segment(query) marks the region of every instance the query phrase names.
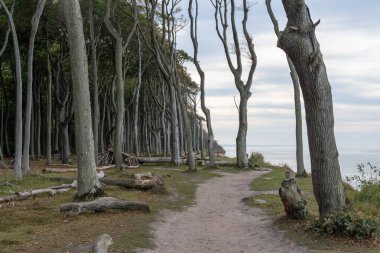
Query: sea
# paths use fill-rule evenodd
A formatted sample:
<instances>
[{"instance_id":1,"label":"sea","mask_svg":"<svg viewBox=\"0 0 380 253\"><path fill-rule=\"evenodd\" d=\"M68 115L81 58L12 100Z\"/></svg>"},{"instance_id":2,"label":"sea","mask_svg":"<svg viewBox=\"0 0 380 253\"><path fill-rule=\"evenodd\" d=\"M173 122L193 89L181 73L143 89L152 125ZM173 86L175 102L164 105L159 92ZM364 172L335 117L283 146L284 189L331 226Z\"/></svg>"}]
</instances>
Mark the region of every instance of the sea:
<instances>
[{"instance_id":1,"label":"sea","mask_svg":"<svg viewBox=\"0 0 380 253\"><path fill-rule=\"evenodd\" d=\"M366 149L347 149L339 150L339 158L342 176L344 180L348 177L351 177L358 174L357 168L359 164L364 164L368 168L367 164L368 162L380 168L380 150L368 148ZM263 154L265 161L275 165L280 165L285 163L296 172L296 147L291 145L247 145L247 154L251 154L253 152L258 152ZM307 147L304 147L304 162L306 171L310 172L311 168L310 163L310 155ZM230 145L222 145L226 152L226 156L231 157L236 157L236 152L235 145Z\"/></svg>"}]
</instances>

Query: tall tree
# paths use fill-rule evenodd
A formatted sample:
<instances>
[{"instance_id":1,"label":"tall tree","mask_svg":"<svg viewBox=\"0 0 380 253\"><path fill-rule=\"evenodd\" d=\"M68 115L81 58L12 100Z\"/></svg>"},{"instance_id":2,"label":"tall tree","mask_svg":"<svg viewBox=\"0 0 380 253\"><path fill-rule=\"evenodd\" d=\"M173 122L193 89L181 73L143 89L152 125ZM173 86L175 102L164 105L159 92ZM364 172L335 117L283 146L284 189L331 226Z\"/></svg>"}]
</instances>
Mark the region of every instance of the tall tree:
<instances>
[{"instance_id":1,"label":"tall tree","mask_svg":"<svg viewBox=\"0 0 380 253\"><path fill-rule=\"evenodd\" d=\"M288 55L286 55L287 60L290 71L290 75L293 83L294 91L295 112L296 122L296 149L297 171L297 176L306 176L305 166L304 168L303 149L302 124L302 118L301 101L300 96L301 96L299 79L294 65ZM277 37L279 38L281 34L279 29L278 22L271 7L271 0L266 0L266 4L268 13L271 19L274 26L274 30Z\"/></svg>"},{"instance_id":2,"label":"tall tree","mask_svg":"<svg viewBox=\"0 0 380 253\"><path fill-rule=\"evenodd\" d=\"M214 136L212 127L211 120L210 110L206 107L205 98L205 74L199 63L198 58L198 15L199 9L198 4L198 0L195 0L195 17L193 14L193 0L189 0L189 6L188 11L190 19L190 33L194 50L194 56L193 61L196 67L198 73L200 77L200 81L201 103L201 108L204 114L205 114L208 134L208 146L209 162L209 166L215 166L215 153L213 148L214 140ZM202 150L203 152L203 147Z\"/></svg>"},{"instance_id":3,"label":"tall tree","mask_svg":"<svg viewBox=\"0 0 380 253\"><path fill-rule=\"evenodd\" d=\"M30 172L29 161L30 142L31 124L32 111L33 89L33 69L34 49L35 39L39 24L39 21L43 11L46 1L47 0L39 0L37 4L36 10L32 18L31 23L32 24L29 42L28 53L28 68L27 87L27 91L26 112L24 126L24 141L22 163L22 167L25 171Z\"/></svg>"},{"instance_id":4,"label":"tall tree","mask_svg":"<svg viewBox=\"0 0 380 253\"><path fill-rule=\"evenodd\" d=\"M94 145L94 151L97 164L99 141L99 122L100 116L99 107L99 103L98 80L98 69L97 54L97 50L95 34L93 15L94 5L93 0L89 0L89 13L90 35L91 57L92 64L93 86L93 123Z\"/></svg>"},{"instance_id":5,"label":"tall tree","mask_svg":"<svg viewBox=\"0 0 380 253\"><path fill-rule=\"evenodd\" d=\"M15 60L16 76L16 115L15 138L15 154L14 169L15 175L18 180L22 178L21 166L22 150L22 76L21 61L20 52L17 34L13 18L13 13L9 11L3 0L0 0L0 4L4 10L6 14L12 34L13 47ZM13 4L16 2L14 0ZM15 7L13 5L12 9Z\"/></svg>"},{"instance_id":6,"label":"tall tree","mask_svg":"<svg viewBox=\"0 0 380 253\"><path fill-rule=\"evenodd\" d=\"M79 0L61 0L64 10L65 21L67 29L67 34L70 50L71 75L72 73L74 103L76 108L75 113L75 119L76 149L78 161L78 180L77 199L85 198L95 196L102 192L100 189L100 184L96 176L96 167L94 151L94 144L92 128L91 109L89 85L87 56L84 37L82 17L80 7Z\"/></svg>"},{"instance_id":7,"label":"tall tree","mask_svg":"<svg viewBox=\"0 0 380 253\"><path fill-rule=\"evenodd\" d=\"M246 142L248 126L247 113L248 100L252 94L250 91L253 80L253 75L255 71L257 63L257 59L252 38L247 28L248 15L249 11L247 0L243 0L243 12L244 14L242 22L242 26L244 35L244 39L247 47L247 54L251 62L248 76L246 82L243 81L242 76L243 72L242 51L238 32L236 24L236 19L235 14L236 8L234 0L229 1L227 0L216 0L211 2L213 3L215 10L214 16L216 25L216 30L219 38L223 44L224 50L228 65L234 77L236 87L240 95L240 103L238 107L239 113L239 128L236 142L237 168L243 168L247 167L248 163L246 152ZM233 38L233 47L236 58L236 62L237 66L235 67L232 60L228 40L228 26L229 20L230 19ZM227 9L231 6L231 10Z\"/></svg>"},{"instance_id":8,"label":"tall tree","mask_svg":"<svg viewBox=\"0 0 380 253\"><path fill-rule=\"evenodd\" d=\"M319 210L320 218L323 218L335 212L341 211L347 208L345 192L343 186L334 131L334 122L333 105L331 89L326 69L318 41L316 37L315 30L320 21L314 23L311 18L309 9L304 0L283 0L282 2L287 16L288 22L278 41L278 47L282 49L290 58L294 65L299 78L304 100L305 106L309 145L311 160L312 177L314 193L319 206Z\"/></svg>"},{"instance_id":9,"label":"tall tree","mask_svg":"<svg viewBox=\"0 0 380 253\"><path fill-rule=\"evenodd\" d=\"M123 46L123 38L120 29L120 24L118 24L118 29L114 26L110 18L111 14L111 0L107 0L106 5L106 13L104 17L104 22L109 32L113 37L115 41L115 51L114 55L115 59L115 68L117 83L117 95L116 106L117 110L115 131L114 138L114 152L115 166L120 169L122 165L122 154L123 132L123 126L125 110L124 86L123 63L123 53L128 45L136 29L137 25L137 17L136 0L132 0L134 8L134 24L132 30L128 36Z\"/></svg>"},{"instance_id":10,"label":"tall tree","mask_svg":"<svg viewBox=\"0 0 380 253\"><path fill-rule=\"evenodd\" d=\"M180 120L179 124L183 123L183 126L185 134L188 160L189 164L188 171L195 171L196 169L193 149L192 140L192 135L187 110L187 106L184 100L181 86L178 74L178 62L176 46L176 36L178 25L175 15L177 8L181 1L182 0L174 1L163 1L164 7L162 7L162 14L163 23L162 27L163 33L161 39L159 39L155 21L158 4L158 0L150 0L145 2L146 15L150 33L152 46L151 51L155 56L159 68L167 84L170 85L172 102L176 99L178 99L181 112L180 116L184 119L182 123ZM171 92L175 89L176 95Z\"/></svg>"}]
</instances>

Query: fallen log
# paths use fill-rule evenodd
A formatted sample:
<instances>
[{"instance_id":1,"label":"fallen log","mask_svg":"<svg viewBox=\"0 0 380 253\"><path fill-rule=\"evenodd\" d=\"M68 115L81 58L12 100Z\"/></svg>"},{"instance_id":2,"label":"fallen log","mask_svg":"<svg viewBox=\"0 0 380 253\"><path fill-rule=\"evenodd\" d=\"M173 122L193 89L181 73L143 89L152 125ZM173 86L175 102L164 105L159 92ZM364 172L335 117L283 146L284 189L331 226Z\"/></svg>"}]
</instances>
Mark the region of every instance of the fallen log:
<instances>
[{"instance_id":1,"label":"fallen log","mask_svg":"<svg viewBox=\"0 0 380 253\"><path fill-rule=\"evenodd\" d=\"M104 184L106 185L115 186L119 186L130 189L149 190L153 188L162 188L164 187L164 183L161 177L156 176L149 180L145 180L125 179L105 178L100 178L99 181Z\"/></svg>"},{"instance_id":2,"label":"fallen log","mask_svg":"<svg viewBox=\"0 0 380 253\"><path fill-rule=\"evenodd\" d=\"M228 161L215 161L215 165L224 166L232 166L236 165L236 162Z\"/></svg>"},{"instance_id":3,"label":"fallen log","mask_svg":"<svg viewBox=\"0 0 380 253\"><path fill-rule=\"evenodd\" d=\"M95 212L104 212L109 209L114 209L128 211L133 211L150 212L150 208L146 203L137 201L135 202L125 201L110 197L102 197L93 201L85 202L81 202L62 204L60 207L60 211L65 213L69 215L76 215L80 214L94 211Z\"/></svg>"},{"instance_id":4,"label":"fallen log","mask_svg":"<svg viewBox=\"0 0 380 253\"><path fill-rule=\"evenodd\" d=\"M171 163L171 157L139 157L138 159L141 164L148 163ZM186 159L180 159L180 164L184 164L186 163Z\"/></svg>"},{"instance_id":5,"label":"fallen log","mask_svg":"<svg viewBox=\"0 0 380 253\"><path fill-rule=\"evenodd\" d=\"M149 173L138 173L133 175L134 179L138 180L149 179L153 179L153 177L152 173L148 172Z\"/></svg>"},{"instance_id":6,"label":"fallen log","mask_svg":"<svg viewBox=\"0 0 380 253\"><path fill-rule=\"evenodd\" d=\"M104 235L99 236L95 242L94 243L92 247L92 249L91 253L106 253L108 252L108 248L113 244L113 241L111 237L107 234L102 234Z\"/></svg>"},{"instance_id":7,"label":"fallen log","mask_svg":"<svg viewBox=\"0 0 380 253\"><path fill-rule=\"evenodd\" d=\"M43 173L63 173L72 172L76 172L78 171L77 168L45 168L43 171Z\"/></svg>"},{"instance_id":8,"label":"fallen log","mask_svg":"<svg viewBox=\"0 0 380 253\"><path fill-rule=\"evenodd\" d=\"M67 188L63 189L51 189L47 188L49 189L43 189L35 190L28 192L17 193L16 195L12 195L8 196L0 197L0 203L3 203L15 201L21 201L40 194L47 193L52 196L57 194L66 192L70 190L70 189Z\"/></svg>"},{"instance_id":9,"label":"fallen log","mask_svg":"<svg viewBox=\"0 0 380 253\"><path fill-rule=\"evenodd\" d=\"M43 171L43 173L62 173L73 172L77 172L78 170L78 168L45 168ZM107 166L97 167L96 170L100 171L107 170L111 169L115 167L114 165L111 165Z\"/></svg>"},{"instance_id":10,"label":"fallen log","mask_svg":"<svg viewBox=\"0 0 380 253\"><path fill-rule=\"evenodd\" d=\"M65 167L70 168L73 166L69 164L48 164L49 166L54 167Z\"/></svg>"},{"instance_id":11,"label":"fallen log","mask_svg":"<svg viewBox=\"0 0 380 253\"><path fill-rule=\"evenodd\" d=\"M0 203L4 203L14 201L21 201L29 198L33 196L39 195L44 193L48 193L51 196L69 191L71 188L75 188L77 187L77 183L78 182L74 181L70 184L65 184L58 186L54 186L44 189L39 189L26 192L20 192L13 195L6 196L0 197Z\"/></svg>"},{"instance_id":12,"label":"fallen log","mask_svg":"<svg viewBox=\"0 0 380 253\"><path fill-rule=\"evenodd\" d=\"M286 172L286 179L282 181L281 187L279 190L279 194L283 203L286 215L292 219L304 219L308 217L309 213L306 207L307 203L297 185L294 173L292 172Z\"/></svg>"}]
</instances>

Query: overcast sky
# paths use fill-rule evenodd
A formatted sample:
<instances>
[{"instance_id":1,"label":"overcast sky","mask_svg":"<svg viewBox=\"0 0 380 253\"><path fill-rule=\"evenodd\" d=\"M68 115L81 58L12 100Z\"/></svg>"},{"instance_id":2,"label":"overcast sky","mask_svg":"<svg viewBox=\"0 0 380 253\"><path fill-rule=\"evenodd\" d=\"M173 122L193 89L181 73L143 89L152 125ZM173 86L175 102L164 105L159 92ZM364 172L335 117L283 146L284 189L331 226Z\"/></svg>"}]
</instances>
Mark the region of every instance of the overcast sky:
<instances>
[{"instance_id":1,"label":"overcast sky","mask_svg":"<svg viewBox=\"0 0 380 253\"><path fill-rule=\"evenodd\" d=\"M363 149L380 150L380 0L307 0L314 22L321 18L321 23L317 28L317 37L321 45L321 49L325 62L333 93L335 120L335 130L337 142L339 149ZM258 0L251 10L249 20L249 30L253 34L256 51L258 58L258 64L252 88L253 94L249 101L248 116L249 120L247 144L252 145L295 145L295 122L293 98L293 88L284 52L276 47L276 38L274 34L272 24L267 14L264 0ZM238 114L234 102L233 96L239 97L225 59L224 51L214 29L213 8L208 0L199 0L200 4L199 32L200 60L202 66L206 73L206 102L211 110L213 125L216 139L223 144L234 144L237 132L238 122ZM178 48L187 51L191 56L193 52L188 29L184 29L178 36ZM286 23L285 15L280 0L273 0L273 8L280 23L280 28L283 29ZM192 65L188 63L188 69L194 80L198 80L197 73ZM306 145L306 128L304 124L304 140ZM186 7L188 0L183 0ZM245 64L246 70L250 65Z\"/></svg>"}]
</instances>

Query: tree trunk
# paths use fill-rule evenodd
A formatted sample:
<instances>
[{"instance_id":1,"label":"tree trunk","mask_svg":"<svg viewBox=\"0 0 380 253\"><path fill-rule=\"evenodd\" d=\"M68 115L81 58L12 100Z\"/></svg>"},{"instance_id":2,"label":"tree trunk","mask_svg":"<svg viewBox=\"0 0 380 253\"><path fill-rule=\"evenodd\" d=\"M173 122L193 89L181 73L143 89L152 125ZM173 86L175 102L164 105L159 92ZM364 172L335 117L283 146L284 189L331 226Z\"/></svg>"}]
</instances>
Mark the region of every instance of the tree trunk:
<instances>
[{"instance_id":1,"label":"tree trunk","mask_svg":"<svg viewBox=\"0 0 380 253\"><path fill-rule=\"evenodd\" d=\"M98 71L97 56L94 26L93 15L93 0L89 0L89 11L90 33L91 56L92 63L93 79L93 89L94 87L93 94L93 123L94 145L94 150L96 164L98 161L97 156L98 158L99 136L99 120L100 116L99 107L98 81Z\"/></svg>"},{"instance_id":2,"label":"tree trunk","mask_svg":"<svg viewBox=\"0 0 380 253\"><path fill-rule=\"evenodd\" d=\"M90 98L87 57L83 29L82 15L81 14L79 0L62 0L61 2L64 8L64 14L68 36L67 34L70 50L70 59L73 84L73 93L74 103L76 108L75 113L75 123L76 149L78 161L78 188L76 196L78 199L96 196L102 193L100 189L100 184L96 176L96 166L94 152L94 143L92 129L91 109Z\"/></svg>"},{"instance_id":3,"label":"tree trunk","mask_svg":"<svg viewBox=\"0 0 380 253\"><path fill-rule=\"evenodd\" d=\"M180 157L179 136L179 127L177 110L176 95L174 87L173 88L170 84L169 87L171 98L171 134L172 132L171 139L171 151L172 163L178 166L180 163Z\"/></svg>"},{"instance_id":4,"label":"tree trunk","mask_svg":"<svg viewBox=\"0 0 380 253\"><path fill-rule=\"evenodd\" d=\"M296 147L297 169L297 175L301 176L305 176L306 172L304 167L303 154L302 126L302 116L300 96L300 85L298 76L294 65L288 55L286 55L287 60L294 88L295 113L296 119ZM279 38L281 34L279 29L278 22L273 12L271 5L271 0L266 0L266 4L268 13L271 19L274 26L274 30L277 37Z\"/></svg>"},{"instance_id":5,"label":"tree trunk","mask_svg":"<svg viewBox=\"0 0 380 253\"><path fill-rule=\"evenodd\" d=\"M326 70L318 42L315 33L315 29L319 22L314 24L311 19L309 10L304 0L283 0L283 4L287 15L288 21L287 25L279 39L278 46L288 54L296 69L304 97L311 163L314 194L318 203L319 207L320 218L324 218L329 215L335 212L341 211L347 208L346 197L342 181L334 132L334 124L333 105L331 89Z\"/></svg>"},{"instance_id":6,"label":"tree trunk","mask_svg":"<svg viewBox=\"0 0 380 253\"><path fill-rule=\"evenodd\" d=\"M133 118L133 125L134 145L134 149L136 156L140 155L139 141L138 134L138 128L139 108L140 90L142 83L142 74L141 63L142 59L141 44L139 32L137 32L138 44L138 83L135 91L133 113L134 113Z\"/></svg>"},{"instance_id":7,"label":"tree trunk","mask_svg":"<svg viewBox=\"0 0 380 253\"><path fill-rule=\"evenodd\" d=\"M46 1L47 0L38 0L37 7L31 21L32 25L31 32L29 40L28 55L28 66L27 89L27 95L25 119L24 128L24 141L22 163L22 167L26 172L30 172L29 162L30 140L31 123L32 111L33 89L33 69L34 49L35 39L39 23L40 18L42 14Z\"/></svg>"},{"instance_id":8,"label":"tree trunk","mask_svg":"<svg viewBox=\"0 0 380 253\"><path fill-rule=\"evenodd\" d=\"M15 119L16 117L15 134L15 152L14 171L17 180L22 178L21 166L22 150L22 78L21 63L19 46L18 41L17 34L12 14L8 9L3 0L0 0L1 5L5 11L11 29L12 35L14 55L15 59L16 77L16 114Z\"/></svg>"},{"instance_id":9,"label":"tree trunk","mask_svg":"<svg viewBox=\"0 0 380 253\"><path fill-rule=\"evenodd\" d=\"M47 60L47 67L48 77L47 104L47 130L46 141L46 145L47 165L51 164L51 156L52 152L51 147L51 141L52 133L51 135L52 125L52 76L51 69L50 56L48 53ZM49 43L48 46L49 48Z\"/></svg>"},{"instance_id":10,"label":"tree trunk","mask_svg":"<svg viewBox=\"0 0 380 253\"><path fill-rule=\"evenodd\" d=\"M238 134L236 140L236 148L237 162L237 166L240 168L247 168L248 166L248 160L246 150L246 141L248 125L247 114L247 105L248 99L247 95L243 93L244 94L240 94L239 116L239 125Z\"/></svg>"},{"instance_id":11,"label":"tree trunk","mask_svg":"<svg viewBox=\"0 0 380 253\"><path fill-rule=\"evenodd\" d=\"M295 105L296 127L296 148L297 170L297 175L300 176L305 176L306 174L305 168L304 166L303 151L303 147L302 124L302 112L301 108L300 91L300 86L298 76L295 68L289 57L287 55L287 59L294 88L294 99Z\"/></svg>"}]
</instances>

